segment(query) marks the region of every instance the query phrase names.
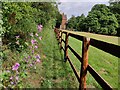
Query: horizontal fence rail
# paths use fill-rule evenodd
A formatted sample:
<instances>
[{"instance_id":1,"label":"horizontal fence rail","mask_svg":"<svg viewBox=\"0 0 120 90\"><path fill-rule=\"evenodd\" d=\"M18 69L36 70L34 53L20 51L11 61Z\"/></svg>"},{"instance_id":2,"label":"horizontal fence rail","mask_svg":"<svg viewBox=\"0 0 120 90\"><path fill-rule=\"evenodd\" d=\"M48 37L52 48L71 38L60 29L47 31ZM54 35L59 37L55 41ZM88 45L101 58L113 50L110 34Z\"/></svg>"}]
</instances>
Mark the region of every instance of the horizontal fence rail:
<instances>
[{"instance_id":1,"label":"horizontal fence rail","mask_svg":"<svg viewBox=\"0 0 120 90\"><path fill-rule=\"evenodd\" d=\"M86 89L86 75L88 70L89 72L93 77L99 84L103 89L108 90L112 90L112 87L97 73L92 66L88 64L88 53L89 45L90 45L104 51L113 55L119 58L120 58L120 46L119 46L105 42L90 38L85 38L87 37L82 36L69 32L66 30L60 30L56 28L54 29L56 30L54 30L56 34L57 39L59 42L61 49L63 49L64 53L64 60L67 61L67 59L71 67L72 68L75 75L79 83L80 84L79 89L82 90ZM81 41L82 41L82 57L70 46L68 44L68 38L69 36L77 39ZM76 57L81 63L81 71L79 76L78 74L68 55L68 49L70 49L70 50ZM63 32L65 35L65 41L62 37ZM63 48L62 43L62 41L65 45Z\"/></svg>"}]
</instances>

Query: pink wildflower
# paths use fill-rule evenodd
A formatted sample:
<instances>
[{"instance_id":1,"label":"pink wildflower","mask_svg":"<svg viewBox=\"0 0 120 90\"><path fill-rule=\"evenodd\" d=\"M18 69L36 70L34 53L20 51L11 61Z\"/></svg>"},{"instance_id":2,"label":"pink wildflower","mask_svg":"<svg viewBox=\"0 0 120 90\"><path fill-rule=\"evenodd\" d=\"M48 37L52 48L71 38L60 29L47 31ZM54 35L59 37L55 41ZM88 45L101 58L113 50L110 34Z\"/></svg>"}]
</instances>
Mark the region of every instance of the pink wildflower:
<instances>
[{"instance_id":1,"label":"pink wildflower","mask_svg":"<svg viewBox=\"0 0 120 90\"><path fill-rule=\"evenodd\" d=\"M42 36L41 37L40 35L39 40L42 40Z\"/></svg>"},{"instance_id":2,"label":"pink wildflower","mask_svg":"<svg viewBox=\"0 0 120 90\"><path fill-rule=\"evenodd\" d=\"M33 66L33 64L28 65L31 66Z\"/></svg>"},{"instance_id":3,"label":"pink wildflower","mask_svg":"<svg viewBox=\"0 0 120 90\"><path fill-rule=\"evenodd\" d=\"M14 63L16 64L12 66L12 70L16 70L16 72L19 67L21 65L18 63Z\"/></svg>"},{"instance_id":4,"label":"pink wildflower","mask_svg":"<svg viewBox=\"0 0 120 90\"><path fill-rule=\"evenodd\" d=\"M38 53L35 57L36 59L40 59L40 55Z\"/></svg>"},{"instance_id":5,"label":"pink wildflower","mask_svg":"<svg viewBox=\"0 0 120 90\"><path fill-rule=\"evenodd\" d=\"M32 58L30 57L32 56L28 56L28 59Z\"/></svg>"},{"instance_id":6,"label":"pink wildflower","mask_svg":"<svg viewBox=\"0 0 120 90\"><path fill-rule=\"evenodd\" d=\"M42 30L43 25L42 27L42 25L38 25L37 27L39 32L43 31Z\"/></svg>"},{"instance_id":7,"label":"pink wildflower","mask_svg":"<svg viewBox=\"0 0 120 90\"><path fill-rule=\"evenodd\" d=\"M17 76L15 78L18 82L19 77Z\"/></svg>"},{"instance_id":8,"label":"pink wildflower","mask_svg":"<svg viewBox=\"0 0 120 90\"><path fill-rule=\"evenodd\" d=\"M38 59L35 61L39 63L40 61L40 59Z\"/></svg>"},{"instance_id":9,"label":"pink wildflower","mask_svg":"<svg viewBox=\"0 0 120 90\"><path fill-rule=\"evenodd\" d=\"M32 39L31 41L32 45L36 43L36 40Z\"/></svg>"},{"instance_id":10,"label":"pink wildflower","mask_svg":"<svg viewBox=\"0 0 120 90\"><path fill-rule=\"evenodd\" d=\"M32 55L34 52L34 50L32 50Z\"/></svg>"},{"instance_id":11,"label":"pink wildflower","mask_svg":"<svg viewBox=\"0 0 120 90\"><path fill-rule=\"evenodd\" d=\"M15 83L13 82L9 82L13 85Z\"/></svg>"},{"instance_id":12,"label":"pink wildflower","mask_svg":"<svg viewBox=\"0 0 120 90\"><path fill-rule=\"evenodd\" d=\"M35 35L38 36L37 32Z\"/></svg>"},{"instance_id":13,"label":"pink wildflower","mask_svg":"<svg viewBox=\"0 0 120 90\"><path fill-rule=\"evenodd\" d=\"M11 80L14 78L11 76L10 79Z\"/></svg>"},{"instance_id":14,"label":"pink wildflower","mask_svg":"<svg viewBox=\"0 0 120 90\"><path fill-rule=\"evenodd\" d=\"M28 60L25 61L28 63Z\"/></svg>"},{"instance_id":15,"label":"pink wildflower","mask_svg":"<svg viewBox=\"0 0 120 90\"><path fill-rule=\"evenodd\" d=\"M19 35L14 37L16 37L16 39L19 39L20 36Z\"/></svg>"},{"instance_id":16,"label":"pink wildflower","mask_svg":"<svg viewBox=\"0 0 120 90\"><path fill-rule=\"evenodd\" d=\"M38 47L39 46L35 46L36 50Z\"/></svg>"}]
</instances>

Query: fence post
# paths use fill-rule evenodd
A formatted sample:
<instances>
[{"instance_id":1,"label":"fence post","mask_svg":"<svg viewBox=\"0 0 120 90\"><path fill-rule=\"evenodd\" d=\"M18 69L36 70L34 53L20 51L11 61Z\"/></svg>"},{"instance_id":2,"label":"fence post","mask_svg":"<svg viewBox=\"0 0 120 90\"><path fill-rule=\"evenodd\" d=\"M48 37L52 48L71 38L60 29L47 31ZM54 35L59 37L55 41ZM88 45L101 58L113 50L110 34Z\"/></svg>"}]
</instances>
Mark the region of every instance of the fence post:
<instances>
[{"instance_id":1,"label":"fence post","mask_svg":"<svg viewBox=\"0 0 120 90\"><path fill-rule=\"evenodd\" d=\"M60 43L60 49L62 49L62 30L61 33L60 38L61 36Z\"/></svg>"},{"instance_id":2,"label":"fence post","mask_svg":"<svg viewBox=\"0 0 120 90\"><path fill-rule=\"evenodd\" d=\"M90 42L90 38L83 37L82 51L82 61L81 66L80 79L80 84L79 89L82 90L86 90L86 77L87 73L88 59L88 50Z\"/></svg>"},{"instance_id":3,"label":"fence post","mask_svg":"<svg viewBox=\"0 0 120 90\"><path fill-rule=\"evenodd\" d=\"M66 32L65 42L65 46L64 57L64 61L66 62L67 61L68 51L68 38L69 34Z\"/></svg>"}]
</instances>

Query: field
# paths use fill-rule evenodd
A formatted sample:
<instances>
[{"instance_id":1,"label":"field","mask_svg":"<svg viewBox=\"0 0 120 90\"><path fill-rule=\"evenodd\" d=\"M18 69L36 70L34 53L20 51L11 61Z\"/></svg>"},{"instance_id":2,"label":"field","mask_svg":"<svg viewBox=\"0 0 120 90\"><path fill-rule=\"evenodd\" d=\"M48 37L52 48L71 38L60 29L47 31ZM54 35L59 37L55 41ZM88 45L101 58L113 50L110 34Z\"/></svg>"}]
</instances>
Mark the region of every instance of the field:
<instances>
[{"instance_id":1,"label":"field","mask_svg":"<svg viewBox=\"0 0 120 90\"><path fill-rule=\"evenodd\" d=\"M105 52L94 47L90 46L89 49L89 57L88 55L89 59L88 60L90 65L107 81L113 88L118 88L118 58ZM99 40L106 41L104 42L112 43L118 45L118 37L111 36L99 35L89 33L81 32L74 32L74 33L84 36L92 38ZM81 57L82 53L82 42L74 38L70 37L69 38L69 42L68 42L69 44L76 52L80 54ZM100 88L100 87L97 83L91 76L88 71L87 78L87 87L95 87ZM70 57L78 72L79 74L80 72L80 63L77 59L71 52L69 49L69 57ZM71 31L70 31L68 32L73 32ZM64 36L63 37L64 39Z\"/></svg>"}]
</instances>

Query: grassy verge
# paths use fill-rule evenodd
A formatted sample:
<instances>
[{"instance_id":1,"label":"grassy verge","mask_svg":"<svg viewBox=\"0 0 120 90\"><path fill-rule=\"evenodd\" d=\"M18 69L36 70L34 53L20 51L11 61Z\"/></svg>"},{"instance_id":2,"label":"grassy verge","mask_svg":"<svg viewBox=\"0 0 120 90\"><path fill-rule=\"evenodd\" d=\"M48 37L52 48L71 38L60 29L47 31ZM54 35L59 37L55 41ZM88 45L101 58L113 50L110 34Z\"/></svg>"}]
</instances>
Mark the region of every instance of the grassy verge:
<instances>
[{"instance_id":1,"label":"grassy verge","mask_svg":"<svg viewBox=\"0 0 120 90\"><path fill-rule=\"evenodd\" d=\"M55 35L53 31L53 29L45 29L45 31L43 31L43 37L41 45L42 44L43 57L45 58L42 59L42 63L43 67L41 75L43 78L41 85L42 88L72 88L79 87L74 83L74 79L76 79L72 77L73 75L72 71L68 65L68 63L63 62L63 56L62 51L61 53L59 47L57 43L58 43L55 37Z\"/></svg>"},{"instance_id":2,"label":"grassy verge","mask_svg":"<svg viewBox=\"0 0 120 90\"><path fill-rule=\"evenodd\" d=\"M52 28L51 27L47 28L49 27L45 28L44 28L41 34L42 36L41 44L40 48L41 46L40 52L41 50L41 64L37 64L36 68L37 68L35 72L34 71L30 73L30 76L24 81L29 80L26 82L24 82L26 87L30 87L37 88L35 87L42 88L78 88L78 86L79 86L77 82L75 82L76 80L76 78L75 78L73 73L67 61L66 64L63 60L63 54L60 50L59 46L58 45L58 41L56 39L55 34Z\"/></svg>"}]
</instances>

